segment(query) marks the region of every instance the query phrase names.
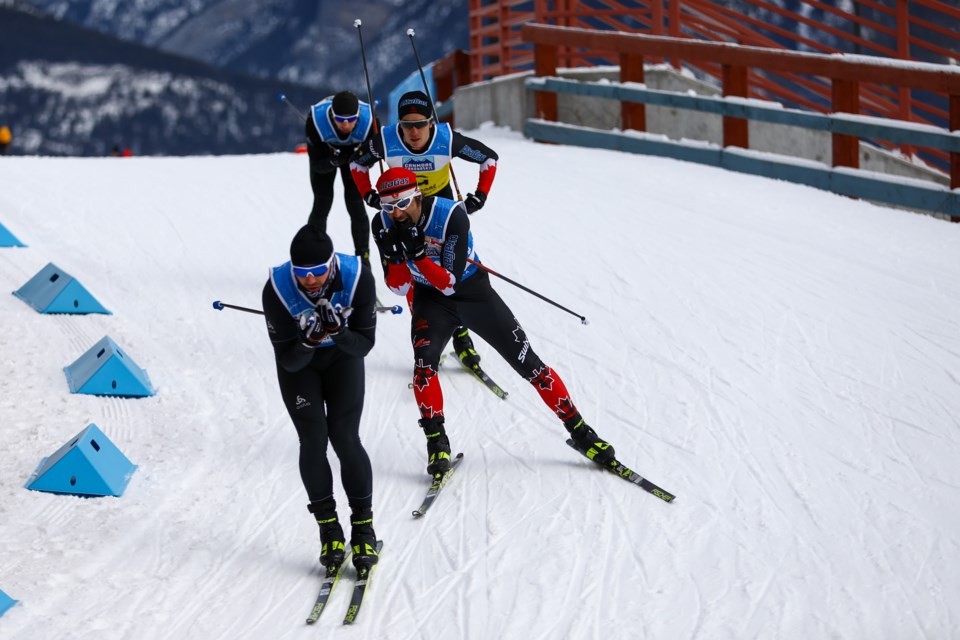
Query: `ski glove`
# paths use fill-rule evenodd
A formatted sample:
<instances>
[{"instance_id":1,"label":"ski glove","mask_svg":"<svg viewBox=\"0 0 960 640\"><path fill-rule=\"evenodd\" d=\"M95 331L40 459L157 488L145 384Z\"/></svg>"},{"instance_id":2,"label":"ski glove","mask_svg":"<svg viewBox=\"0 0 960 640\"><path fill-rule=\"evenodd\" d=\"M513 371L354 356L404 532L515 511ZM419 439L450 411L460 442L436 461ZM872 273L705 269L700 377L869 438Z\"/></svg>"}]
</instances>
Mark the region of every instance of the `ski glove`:
<instances>
[{"instance_id":1,"label":"ski glove","mask_svg":"<svg viewBox=\"0 0 960 640\"><path fill-rule=\"evenodd\" d=\"M422 231L414 224L399 228L398 234L400 243L407 260L415 262L425 257L426 253L424 237Z\"/></svg>"},{"instance_id":2,"label":"ski glove","mask_svg":"<svg viewBox=\"0 0 960 640\"><path fill-rule=\"evenodd\" d=\"M317 312L325 335L335 335L339 333L343 330L343 320L348 317L352 309L347 308L340 310L333 307L329 300L321 297L316 307Z\"/></svg>"},{"instance_id":3,"label":"ski glove","mask_svg":"<svg viewBox=\"0 0 960 640\"><path fill-rule=\"evenodd\" d=\"M399 264L405 261L403 249L399 242L397 228L394 227L389 230L382 228L377 232L377 243L381 250L381 254L384 261L388 264Z\"/></svg>"},{"instance_id":4,"label":"ski glove","mask_svg":"<svg viewBox=\"0 0 960 640\"><path fill-rule=\"evenodd\" d=\"M478 190L474 193L468 194L464 201L465 208L468 214L472 214L479 210L484 206L487 195L482 191Z\"/></svg>"},{"instance_id":5,"label":"ski glove","mask_svg":"<svg viewBox=\"0 0 960 640\"><path fill-rule=\"evenodd\" d=\"M352 155L352 150L348 147L341 147L330 145L332 154L329 160L332 166L339 167L346 165L350 162Z\"/></svg>"},{"instance_id":6,"label":"ski glove","mask_svg":"<svg viewBox=\"0 0 960 640\"><path fill-rule=\"evenodd\" d=\"M379 194L374 190L369 190L363 197L363 198L367 205L375 209L380 210L381 208L381 202Z\"/></svg>"},{"instance_id":7,"label":"ski glove","mask_svg":"<svg viewBox=\"0 0 960 640\"><path fill-rule=\"evenodd\" d=\"M304 345L312 348L318 346L325 336L323 324L317 314L313 310L309 310L300 315L299 320L299 324L300 334Z\"/></svg>"}]
</instances>

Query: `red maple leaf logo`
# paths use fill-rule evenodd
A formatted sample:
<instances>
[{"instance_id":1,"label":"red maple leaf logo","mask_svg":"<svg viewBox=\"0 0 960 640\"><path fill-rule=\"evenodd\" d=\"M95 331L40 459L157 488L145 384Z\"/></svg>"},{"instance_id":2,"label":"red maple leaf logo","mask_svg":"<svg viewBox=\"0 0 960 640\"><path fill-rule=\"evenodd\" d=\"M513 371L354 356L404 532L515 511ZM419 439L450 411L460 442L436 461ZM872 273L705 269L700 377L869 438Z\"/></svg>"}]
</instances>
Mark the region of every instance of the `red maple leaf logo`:
<instances>
[{"instance_id":1,"label":"red maple leaf logo","mask_svg":"<svg viewBox=\"0 0 960 640\"><path fill-rule=\"evenodd\" d=\"M575 415L577 410L568 397L560 398L555 408L555 411L558 417L562 420L567 420Z\"/></svg>"},{"instance_id":2,"label":"red maple leaf logo","mask_svg":"<svg viewBox=\"0 0 960 640\"><path fill-rule=\"evenodd\" d=\"M552 375L552 370L545 366L534 371L534 374L528 381L535 385L542 390L552 390L554 379Z\"/></svg>"},{"instance_id":3,"label":"red maple leaf logo","mask_svg":"<svg viewBox=\"0 0 960 640\"><path fill-rule=\"evenodd\" d=\"M414 369L413 380L413 384L418 392L422 392L430 384L430 380L436 375L436 372L431 365L424 365L422 359L418 359Z\"/></svg>"}]
</instances>

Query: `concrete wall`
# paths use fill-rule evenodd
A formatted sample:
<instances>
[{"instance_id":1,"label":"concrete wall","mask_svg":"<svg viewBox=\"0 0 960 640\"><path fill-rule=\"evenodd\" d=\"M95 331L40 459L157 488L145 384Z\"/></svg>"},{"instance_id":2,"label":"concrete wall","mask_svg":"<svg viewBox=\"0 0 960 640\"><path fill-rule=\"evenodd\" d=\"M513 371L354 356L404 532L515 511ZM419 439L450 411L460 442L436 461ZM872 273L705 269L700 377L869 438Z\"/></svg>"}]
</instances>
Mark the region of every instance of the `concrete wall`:
<instances>
[{"instance_id":1,"label":"concrete wall","mask_svg":"<svg viewBox=\"0 0 960 640\"><path fill-rule=\"evenodd\" d=\"M525 79L533 76L532 71L501 77L488 81L457 88L454 94L454 115L458 129L475 129L485 121L523 133L525 119L535 117L533 93L523 88ZM759 122L749 122L749 143L752 150L764 151L831 164L832 156L831 137L829 133L782 125ZM647 106L647 132L664 135L673 140L684 139L722 144L722 118L717 115L666 107ZM621 124L619 102L607 99L558 94L558 118L560 122L618 131ZM860 148L860 168L887 174L923 179L942 184L950 184L948 175L915 164L895 154L862 142ZM645 85L651 89L680 92L691 92L701 95L720 95L721 91L715 87L678 72L665 64L645 69ZM619 80L619 69L615 67L559 70L559 77L586 81Z\"/></svg>"}]
</instances>

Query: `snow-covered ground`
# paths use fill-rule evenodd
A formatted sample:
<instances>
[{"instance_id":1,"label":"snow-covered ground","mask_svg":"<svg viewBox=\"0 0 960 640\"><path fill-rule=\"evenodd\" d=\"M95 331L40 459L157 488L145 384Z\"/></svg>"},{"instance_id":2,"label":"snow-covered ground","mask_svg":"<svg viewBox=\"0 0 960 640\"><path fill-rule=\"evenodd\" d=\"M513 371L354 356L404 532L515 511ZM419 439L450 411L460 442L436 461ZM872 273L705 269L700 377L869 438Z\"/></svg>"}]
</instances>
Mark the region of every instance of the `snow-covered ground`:
<instances>
[{"instance_id":1,"label":"snow-covered ground","mask_svg":"<svg viewBox=\"0 0 960 640\"><path fill-rule=\"evenodd\" d=\"M21 602L0 618L3 639L224 638L580 638L733 639L753 638L946 639L960 633L960 226L797 186L664 159L534 144L498 129L475 132L502 157L488 205L471 219L479 254L487 265L588 317L589 326L505 283L494 284L524 325L537 352L562 375L589 423L614 444L622 460L679 497L669 505L595 467L565 446L563 428L526 384L482 342L483 365L511 394L503 402L459 369L442 372L452 444L467 455L460 472L424 520L410 518L426 486L424 441L410 389L409 315L380 317L377 346L367 359L367 392L362 431L375 468L375 525L386 546L358 625L340 627L349 592L343 582L315 628L303 625L319 584L318 539L297 470L297 438L279 397L269 340L260 317L211 307L213 299L257 308L268 267L284 261L291 236L307 217L311 200L305 156L99 159L0 158L0 221L30 247L0 250L0 289L11 293L51 261L86 285L114 316L41 316L8 292L0 302L0 588ZM93 421L138 467L123 497L87 499L27 491L24 484L39 462ZM158 395L136 400L70 395L62 369L107 334L148 372ZM340 249L350 251L348 219L338 196L329 227ZM464 193L475 185L475 167L458 163L455 170Z\"/></svg>"}]
</instances>

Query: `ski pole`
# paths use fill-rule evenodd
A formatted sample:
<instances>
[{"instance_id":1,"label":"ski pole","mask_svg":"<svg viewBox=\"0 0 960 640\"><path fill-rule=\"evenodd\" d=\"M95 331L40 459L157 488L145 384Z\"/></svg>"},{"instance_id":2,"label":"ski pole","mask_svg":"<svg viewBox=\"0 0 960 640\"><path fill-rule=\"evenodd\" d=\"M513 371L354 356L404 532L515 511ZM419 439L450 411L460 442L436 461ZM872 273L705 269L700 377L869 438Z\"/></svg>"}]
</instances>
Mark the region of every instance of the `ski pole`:
<instances>
[{"instance_id":1,"label":"ski pole","mask_svg":"<svg viewBox=\"0 0 960 640\"><path fill-rule=\"evenodd\" d=\"M374 133L379 136L379 128L375 110L375 104L373 99L366 60L361 27L363 22L359 19L354 19L354 25L357 30L360 43L362 62L366 84L368 97L368 101L370 105L373 122ZM378 157L378 164L381 174L383 173L382 161Z\"/></svg>"},{"instance_id":2,"label":"ski pole","mask_svg":"<svg viewBox=\"0 0 960 640\"><path fill-rule=\"evenodd\" d=\"M217 310L222 310L225 308L233 309L253 314L264 315L264 312L260 310L224 303L216 299L213 303L213 308ZM389 312L395 315L402 313L402 308L400 305L384 306L377 305L374 309L379 313Z\"/></svg>"},{"instance_id":3,"label":"ski pole","mask_svg":"<svg viewBox=\"0 0 960 640\"><path fill-rule=\"evenodd\" d=\"M263 315L263 311L235 305L224 303L216 299L213 303L213 308L217 310L223 310L224 308L228 308L246 312L249 313Z\"/></svg>"},{"instance_id":4,"label":"ski pole","mask_svg":"<svg viewBox=\"0 0 960 640\"><path fill-rule=\"evenodd\" d=\"M583 325L589 324L588 320L583 316L521 284L499 273L477 261L467 258L467 261L490 274L498 277L528 293L529 293L546 302L580 319Z\"/></svg>"},{"instance_id":5,"label":"ski pole","mask_svg":"<svg viewBox=\"0 0 960 640\"><path fill-rule=\"evenodd\" d=\"M306 119L306 115L302 112L294 105L289 101L284 93L280 93L278 96L278 100L285 103L295 113L302 119Z\"/></svg>"},{"instance_id":6,"label":"ski pole","mask_svg":"<svg viewBox=\"0 0 960 640\"><path fill-rule=\"evenodd\" d=\"M470 263L494 276L498 277L530 294L535 296L548 303L580 319L583 325L589 324L588 320L583 316L538 293L527 287L499 273L479 262L469 258L465 259ZM440 246L443 244L435 240L430 239L431 244Z\"/></svg>"},{"instance_id":7,"label":"ski pole","mask_svg":"<svg viewBox=\"0 0 960 640\"><path fill-rule=\"evenodd\" d=\"M431 93L429 89L414 40L415 32L414 28L409 28L406 32L409 38L415 57L419 72L425 92L428 98L436 125L439 126L440 123ZM453 167L452 162L449 165L449 169L458 200L463 201Z\"/></svg>"}]
</instances>

